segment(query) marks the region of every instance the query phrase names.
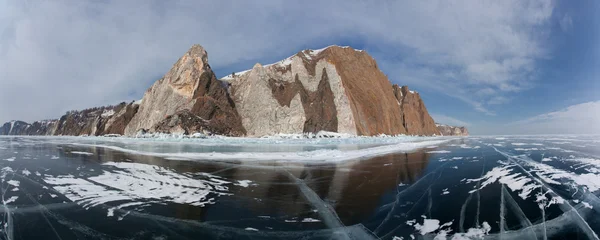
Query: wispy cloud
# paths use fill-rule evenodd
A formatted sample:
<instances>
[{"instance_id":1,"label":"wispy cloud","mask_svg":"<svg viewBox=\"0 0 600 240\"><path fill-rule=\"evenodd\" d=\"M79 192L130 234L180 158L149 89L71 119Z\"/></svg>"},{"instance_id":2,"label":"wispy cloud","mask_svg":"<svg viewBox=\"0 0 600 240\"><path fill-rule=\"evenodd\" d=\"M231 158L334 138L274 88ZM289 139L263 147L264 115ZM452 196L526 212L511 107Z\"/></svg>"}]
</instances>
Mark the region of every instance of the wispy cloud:
<instances>
[{"instance_id":1,"label":"wispy cloud","mask_svg":"<svg viewBox=\"0 0 600 240\"><path fill-rule=\"evenodd\" d=\"M573 24L572 18L571 18L570 14L566 13L563 17L559 22L561 29L565 32L569 31L571 28Z\"/></svg>"},{"instance_id":2,"label":"wispy cloud","mask_svg":"<svg viewBox=\"0 0 600 240\"><path fill-rule=\"evenodd\" d=\"M506 126L513 132L519 132L525 134L531 133L532 134L596 134L600 133L600 101L596 101L573 105L563 109L556 111L538 115L524 120L514 122Z\"/></svg>"},{"instance_id":3,"label":"wispy cloud","mask_svg":"<svg viewBox=\"0 0 600 240\"><path fill-rule=\"evenodd\" d=\"M384 70L394 82L421 88L429 88L464 101L476 110L489 115L495 115L488 105L493 95L472 94L482 89L491 89L497 94L513 93L531 87L538 59L546 57L543 44L543 36L553 9L552 0L463 1L451 2L442 0L369 2L333 0L310 4L300 1L194 1L178 0L166 2L162 1L35 1L0 1L0 94L0 122L15 118L31 120L56 116L64 111L127 100L139 95L167 70L185 50L195 43L200 43L208 50L210 64L216 69L258 59L273 60L273 56L287 56L307 46L319 47L349 39L359 39L377 59Z\"/></svg>"},{"instance_id":4,"label":"wispy cloud","mask_svg":"<svg viewBox=\"0 0 600 240\"><path fill-rule=\"evenodd\" d=\"M487 103L489 105L494 105L503 104L509 102L510 100L509 98L502 96L495 96L491 98L490 98Z\"/></svg>"}]
</instances>

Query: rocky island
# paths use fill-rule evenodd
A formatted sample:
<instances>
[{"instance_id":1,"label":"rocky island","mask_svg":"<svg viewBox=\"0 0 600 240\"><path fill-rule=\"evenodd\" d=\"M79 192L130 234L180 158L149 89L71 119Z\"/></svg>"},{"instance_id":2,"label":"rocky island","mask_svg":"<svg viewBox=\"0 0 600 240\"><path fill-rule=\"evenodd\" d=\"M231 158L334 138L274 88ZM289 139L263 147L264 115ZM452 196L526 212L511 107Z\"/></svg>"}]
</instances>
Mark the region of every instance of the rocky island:
<instances>
[{"instance_id":1,"label":"rocky island","mask_svg":"<svg viewBox=\"0 0 600 240\"><path fill-rule=\"evenodd\" d=\"M377 65L376 60L366 52L349 47L331 46L316 50L304 50L276 63L266 65L256 64L250 69L218 79L210 67L206 50L201 45L193 45L173 66L166 74L146 91L142 100L110 106L68 112L58 119L37 121L30 124L22 121L10 121L0 127L0 135L54 135L91 136L118 135L135 136L140 133L207 134L256 137L277 134L315 133L323 131L365 136L386 135L468 135L466 128L435 124L419 94L405 86L393 85Z\"/></svg>"}]
</instances>

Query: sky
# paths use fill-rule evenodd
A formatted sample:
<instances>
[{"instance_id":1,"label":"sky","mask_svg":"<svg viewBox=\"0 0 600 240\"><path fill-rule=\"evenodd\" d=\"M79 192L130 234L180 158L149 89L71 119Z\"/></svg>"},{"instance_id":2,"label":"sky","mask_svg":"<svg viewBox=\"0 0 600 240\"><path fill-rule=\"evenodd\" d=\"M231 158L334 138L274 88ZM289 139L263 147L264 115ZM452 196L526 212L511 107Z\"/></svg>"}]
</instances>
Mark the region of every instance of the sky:
<instances>
[{"instance_id":1,"label":"sky","mask_svg":"<svg viewBox=\"0 0 600 240\"><path fill-rule=\"evenodd\" d=\"M225 0L217 1L151 0L111 1L107 0L89 1L0 1L0 123L15 119L29 121L57 118L66 111L141 99L146 89L168 71L175 61L193 44L200 44L208 51L211 67L219 77L250 68L257 62L265 64L275 62L304 49L316 49L331 45L345 45L365 50L375 58L380 68L394 84L407 85L420 93L430 113L437 122L468 127L471 134L577 134L600 133L600 18L597 13L600 8L600 1L504 0L449 1L445 0L402 1L363 1L343 0L321 1L239 1Z\"/></svg>"}]
</instances>

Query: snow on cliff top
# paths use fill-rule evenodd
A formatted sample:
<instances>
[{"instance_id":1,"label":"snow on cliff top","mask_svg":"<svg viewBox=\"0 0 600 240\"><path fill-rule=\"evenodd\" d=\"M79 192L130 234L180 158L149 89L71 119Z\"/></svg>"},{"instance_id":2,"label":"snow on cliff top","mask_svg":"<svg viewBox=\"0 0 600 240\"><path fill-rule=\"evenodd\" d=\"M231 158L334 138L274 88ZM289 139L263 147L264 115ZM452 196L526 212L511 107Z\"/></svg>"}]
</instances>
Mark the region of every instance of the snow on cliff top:
<instances>
[{"instance_id":1,"label":"snow on cliff top","mask_svg":"<svg viewBox=\"0 0 600 240\"><path fill-rule=\"evenodd\" d=\"M312 58L316 56L323 51L331 47L337 46L343 48L350 48L350 46L345 46L331 45L320 49L312 50L313 49L308 49L301 51L307 59L311 60ZM262 67L277 66L284 67L291 64L292 62L292 58L298 54L295 54L291 56L277 62L265 65ZM252 70L253 69L248 69L246 70L227 75L219 79L220 80L225 81L229 81L234 79L233 75L238 76L242 75ZM355 51L359 52L363 52L363 50L359 50L355 49Z\"/></svg>"}]
</instances>

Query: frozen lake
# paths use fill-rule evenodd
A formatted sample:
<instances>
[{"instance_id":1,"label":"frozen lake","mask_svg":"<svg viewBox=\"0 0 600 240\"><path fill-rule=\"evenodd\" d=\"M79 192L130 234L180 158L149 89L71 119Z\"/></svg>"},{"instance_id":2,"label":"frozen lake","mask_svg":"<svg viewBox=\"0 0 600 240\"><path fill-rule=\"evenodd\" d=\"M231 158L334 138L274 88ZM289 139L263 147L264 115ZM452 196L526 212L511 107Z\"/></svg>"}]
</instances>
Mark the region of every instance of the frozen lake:
<instances>
[{"instance_id":1,"label":"frozen lake","mask_svg":"<svg viewBox=\"0 0 600 240\"><path fill-rule=\"evenodd\" d=\"M600 136L493 136L459 138L415 138L287 139L198 139L174 140L66 137L0 137L1 214L0 239L395 239L597 239L600 232Z\"/></svg>"}]
</instances>

